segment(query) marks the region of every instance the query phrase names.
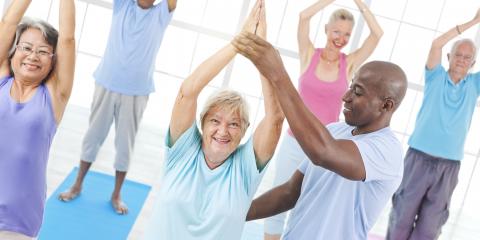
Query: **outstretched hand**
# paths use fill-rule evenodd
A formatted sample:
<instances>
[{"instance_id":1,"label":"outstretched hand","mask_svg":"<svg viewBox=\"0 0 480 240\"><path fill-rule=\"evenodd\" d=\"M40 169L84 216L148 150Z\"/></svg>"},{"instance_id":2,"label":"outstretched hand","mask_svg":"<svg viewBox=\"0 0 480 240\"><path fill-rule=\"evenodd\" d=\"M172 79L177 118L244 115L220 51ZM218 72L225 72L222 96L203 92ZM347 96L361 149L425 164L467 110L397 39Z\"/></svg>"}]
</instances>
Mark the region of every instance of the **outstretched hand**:
<instances>
[{"instance_id":1,"label":"outstretched hand","mask_svg":"<svg viewBox=\"0 0 480 240\"><path fill-rule=\"evenodd\" d=\"M266 37L266 24L265 5L265 1L263 0L257 0L249 15L246 20L242 29L242 32L247 32L255 34L260 36L265 39Z\"/></svg>"},{"instance_id":2,"label":"outstretched hand","mask_svg":"<svg viewBox=\"0 0 480 240\"><path fill-rule=\"evenodd\" d=\"M274 81L285 76L288 77L281 58L278 52L270 43L258 36L252 33L246 32L241 32L232 42L233 46L236 48L237 52L241 54L252 61L252 62L263 76L271 81Z\"/></svg>"}]
</instances>

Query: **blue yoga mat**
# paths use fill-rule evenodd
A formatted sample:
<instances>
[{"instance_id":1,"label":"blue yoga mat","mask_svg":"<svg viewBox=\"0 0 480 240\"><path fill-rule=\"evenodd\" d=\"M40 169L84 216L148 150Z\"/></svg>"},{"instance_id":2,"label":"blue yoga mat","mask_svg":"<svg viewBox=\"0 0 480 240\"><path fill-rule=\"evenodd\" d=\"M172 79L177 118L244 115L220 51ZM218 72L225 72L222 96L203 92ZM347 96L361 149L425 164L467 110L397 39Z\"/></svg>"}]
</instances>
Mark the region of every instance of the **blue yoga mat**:
<instances>
[{"instance_id":1,"label":"blue yoga mat","mask_svg":"<svg viewBox=\"0 0 480 240\"><path fill-rule=\"evenodd\" d=\"M58 194L69 188L73 184L79 168L74 168L64 181L47 201L43 225L38 240L120 240L127 239L129 233L139 213L150 190L150 186L127 180L125 180L122 189L122 200L129 206L129 211L127 215L119 215L113 211L110 201L110 197L113 190L115 178L112 176L92 171L88 171L80 196L69 202L63 202L57 199Z\"/></svg>"}]
</instances>

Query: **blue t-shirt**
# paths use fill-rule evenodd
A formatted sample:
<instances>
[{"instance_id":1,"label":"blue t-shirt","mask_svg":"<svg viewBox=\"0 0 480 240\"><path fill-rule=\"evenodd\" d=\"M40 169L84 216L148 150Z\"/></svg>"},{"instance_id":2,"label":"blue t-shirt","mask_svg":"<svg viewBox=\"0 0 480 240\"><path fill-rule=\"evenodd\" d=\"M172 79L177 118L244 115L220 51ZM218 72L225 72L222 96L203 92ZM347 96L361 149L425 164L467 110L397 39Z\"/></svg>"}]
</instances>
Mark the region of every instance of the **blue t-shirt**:
<instances>
[{"instance_id":1,"label":"blue t-shirt","mask_svg":"<svg viewBox=\"0 0 480 240\"><path fill-rule=\"evenodd\" d=\"M472 117L476 102L480 92L480 73L470 74L456 84L452 81L444 68L439 64L431 70L425 69L425 85L423 102L416 119L415 129L410 138L408 144L413 148L434 156L452 160L459 160L463 159L464 147L466 136L470 127Z\"/></svg>"},{"instance_id":2,"label":"blue t-shirt","mask_svg":"<svg viewBox=\"0 0 480 240\"><path fill-rule=\"evenodd\" d=\"M342 122L328 125L327 128L335 139L343 139L352 140L358 148L365 166L366 176L365 182L349 180L331 171L315 165L306 157L299 167L299 171L304 174L300 196L291 214L283 239L288 240L322 240L331 239L366 240L368 231L372 228L379 215L401 182L403 171L403 151L400 143L389 127L371 133L352 136L353 127Z\"/></svg>"},{"instance_id":3,"label":"blue t-shirt","mask_svg":"<svg viewBox=\"0 0 480 240\"><path fill-rule=\"evenodd\" d=\"M110 91L133 96L144 96L149 94L155 90L153 79L153 74L155 67L155 61L165 30L169 23L172 17L172 13L168 10L168 1L164 0L160 3L148 9L141 9L134 0L114 0L112 21L108 43L106 47L104 55L94 74L97 83Z\"/></svg>"},{"instance_id":4,"label":"blue t-shirt","mask_svg":"<svg viewBox=\"0 0 480 240\"><path fill-rule=\"evenodd\" d=\"M145 239L152 240L162 240L179 239L183 240L204 239L226 239L231 240L240 239L248 210L263 174L265 170L259 171L257 167L251 137L245 144L238 147L223 164L212 170L207 166L201 146L201 134L194 123L171 147L169 136L166 140L166 157L164 178L151 220L145 234Z\"/></svg>"}]
</instances>

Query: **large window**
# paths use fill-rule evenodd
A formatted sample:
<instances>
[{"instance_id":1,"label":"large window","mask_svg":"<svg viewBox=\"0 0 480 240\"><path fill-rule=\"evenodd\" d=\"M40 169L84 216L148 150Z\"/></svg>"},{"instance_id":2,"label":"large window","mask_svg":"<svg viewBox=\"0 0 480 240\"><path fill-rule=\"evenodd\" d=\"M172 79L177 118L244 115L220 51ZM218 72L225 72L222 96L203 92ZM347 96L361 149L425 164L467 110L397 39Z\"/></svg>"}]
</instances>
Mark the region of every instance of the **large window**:
<instances>
[{"instance_id":1,"label":"large window","mask_svg":"<svg viewBox=\"0 0 480 240\"><path fill-rule=\"evenodd\" d=\"M468 0L425 0L419 1L397 0L393 1L381 0L366 0L385 32L380 44L370 59L392 61L400 65L408 75L409 87L405 100L392 121L392 127L407 150L407 140L413 131L416 116L423 98L423 70L432 39L454 26L472 18L479 7L478 1ZM173 102L181 82L201 61L228 42L239 30L244 19L254 0L179 0L173 20L166 32L156 63L155 83L157 91L151 95L143 122L163 130L167 128ZM105 47L110 25L112 0L77 0L77 61L75 81L72 97L69 104L89 108L94 86L92 74L99 62ZM480 239L480 205L480 163L480 111L476 109L468 137L458 185L452 200L450 218L444 229L440 239ZM316 0L267 0L268 40L278 47L292 80L296 84L299 74L299 66L297 54L296 31L299 11L311 4ZM202 101L211 92L223 86L231 87L245 94L251 106L251 122L256 126L263 113L263 102L258 74L251 63L239 55L210 85L202 95ZM339 0L312 19L312 36L317 46L325 45L324 26L330 13L337 8L347 8L353 12L358 21L352 38L360 41L353 41L344 50L349 51L357 48L370 32L365 24L360 24L362 19L353 1ZM57 27L58 15L58 0L35 0L28 11L28 15L47 20ZM389 208L387 208L371 232L384 234L387 226ZM475 26L461 36L474 39L478 46L480 41L479 27ZM0 0L0 7L5 6L5 0ZM473 71L480 70L477 64ZM443 62L445 67L447 61L445 56ZM442 55L450 48L449 44Z\"/></svg>"}]
</instances>

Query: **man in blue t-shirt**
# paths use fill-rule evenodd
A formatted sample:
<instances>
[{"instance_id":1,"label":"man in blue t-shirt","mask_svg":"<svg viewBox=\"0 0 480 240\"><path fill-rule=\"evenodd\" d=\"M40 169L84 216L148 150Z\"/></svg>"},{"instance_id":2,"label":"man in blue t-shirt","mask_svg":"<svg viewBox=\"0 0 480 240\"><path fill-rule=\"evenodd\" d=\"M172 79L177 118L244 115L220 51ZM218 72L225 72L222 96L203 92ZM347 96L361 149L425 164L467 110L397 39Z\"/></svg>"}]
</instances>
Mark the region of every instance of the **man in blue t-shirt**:
<instances>
[{"instance_id":1,"label":"man in blue t-shirt","mask_svg":"<svg viewBox=\"0 0 480 240\"><path fill-rule=\"evenodd\" d=\"M69 201L75 198L81 191L83 180L105 139L114 119L116 132L115 141L116 156L114 167L116 171L115 186L111 198L112 207L119 214L126 214L128 210L127 206L121 199L120 193L122 185L127 173L135 141L135 137L150 93L154 91L153 73L157 54L166 29L172 17L173 11L176 6L177 0L164 0L158 4L154 5L155 0L114 0L110 34L104 55L94 74L96 83L88 129L83 141L79 171L74 185L67 191L59 195L60 200Z\"/></svg>"},{"instance_id":2,"label":"man in blue t-shirt","mask_svg":"<svg viewBox=\"0 0 480 240\"><path fill-rule=\"evenodd\" d=\"M291 81L276 50L267 42L252 34L243 34L232 42L239 52L251 60L265 77L272 83L275 94L282 97L278 99L295 137L305 153L305 159L298 169L287 182L269 191L253 201L247 216L247 220L269 217L293 208L283 239L303 239L307 240L334 239L366 239L368 231L373 225L384 207L401 182L403 168L401 144L389 126L393 114L400 104L406 92L407 83L405 75L401 68L392 63L377 61L364 64L355 76L348 91L343 95L345 123L336 123L325 126L307 109Z\"/></svg>"},{"instance_id":3,"label":"man in blue t-shirt","mask_svg":"<svg viewBox=\"0 0 480 240\"><path fill-rule=\"evenodd\" d=\"M415 128L408 142L410 147L405 158L404 177L400 186L392 198L393 207L390 216L387 239L403 240L410 239L438 239L441 229L448 219L450 199L458 181L458 175L463 154L466 137L480 91L480 73L469 73L475 62L477 50L473 41L466 39L459 40L454 43L450 52L447 56L449 61L449 69L445 70L441 64L442 48L451 40L469 28L480 22L480 10L478 10L476 16L471 20L461 25L457 25L433 41L426 64L424 96L421 108L417 116Z\"/></svg>"}]
</instances>

